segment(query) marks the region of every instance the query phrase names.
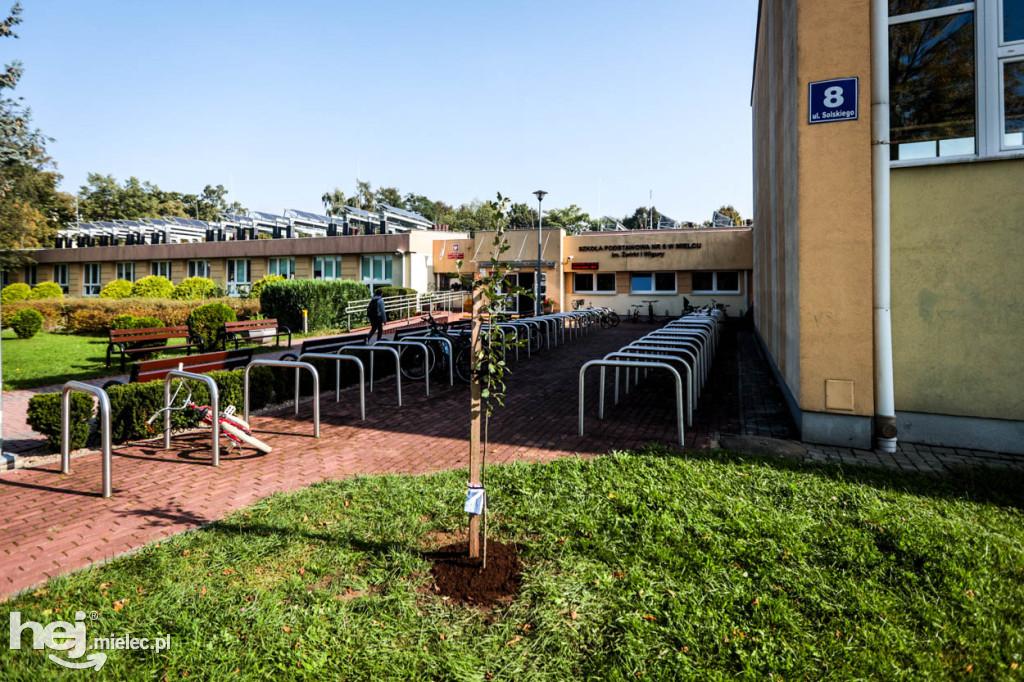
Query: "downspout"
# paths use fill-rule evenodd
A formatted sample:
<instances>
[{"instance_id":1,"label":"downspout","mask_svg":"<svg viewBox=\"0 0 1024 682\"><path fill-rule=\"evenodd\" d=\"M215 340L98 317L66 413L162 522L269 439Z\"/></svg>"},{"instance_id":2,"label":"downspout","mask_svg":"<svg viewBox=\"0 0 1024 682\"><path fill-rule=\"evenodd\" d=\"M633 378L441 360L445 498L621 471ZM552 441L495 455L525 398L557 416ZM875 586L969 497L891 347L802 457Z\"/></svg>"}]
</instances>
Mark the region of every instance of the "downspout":
<instances>
[{"instance_id":1,"label":"downspout","mask_svg":"<svg viewBox=\"0 0 1024 682\"><path fill-rule=\"evenodd\" d=\"M874 435L876 447L886 452L895 452L897 431L895 418L892 338L890 307L891 282L890 277L890 170L889 105L888 0L871 0L871 82L872 146L873 258L874 279L873 292L874 324Z\"/></svg>"}]
</instances>

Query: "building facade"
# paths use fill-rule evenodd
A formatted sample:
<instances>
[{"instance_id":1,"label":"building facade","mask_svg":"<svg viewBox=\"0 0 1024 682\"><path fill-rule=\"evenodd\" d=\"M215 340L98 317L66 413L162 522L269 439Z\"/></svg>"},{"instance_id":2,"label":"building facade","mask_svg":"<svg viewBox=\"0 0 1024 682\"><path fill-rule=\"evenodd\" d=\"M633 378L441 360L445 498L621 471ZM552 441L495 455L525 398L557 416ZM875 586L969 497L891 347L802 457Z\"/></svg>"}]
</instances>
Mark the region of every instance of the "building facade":
<instances>
[{"instance_id":1,"label":"building facade","mask_svg":"<svg viewBox=\"0 0 1024 682\"><path fill-rule=\"evenodd\" d=\"M877 434L878 375L888 372L881 342L885 311L891 321L891 371L897 439L936 445L1024 453L1024 363L1019 356L1024 325L1021 216L1024 212L1024 29L1024 3L1002 0L969 2L917 0L761 0L752 91L755 205L753 308L755 324L806 441L869 447Z\"/></svg>"}]
</instances>

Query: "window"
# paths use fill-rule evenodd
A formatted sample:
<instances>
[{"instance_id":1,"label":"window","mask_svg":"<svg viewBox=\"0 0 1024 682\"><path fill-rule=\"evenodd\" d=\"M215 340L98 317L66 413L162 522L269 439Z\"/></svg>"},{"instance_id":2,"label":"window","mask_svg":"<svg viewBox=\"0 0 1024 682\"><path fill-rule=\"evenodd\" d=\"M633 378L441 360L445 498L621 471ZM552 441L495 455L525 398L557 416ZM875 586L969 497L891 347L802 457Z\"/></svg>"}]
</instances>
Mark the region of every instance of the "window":
<instances>
[{"instance_id":1,"label":"window","mask_svg":"<svg viewBox=\"0 0 1024 682\"><path fill-rule=\"evenodd\" d=\"M631 293L639 294L654 293L676 293L676 277L674 272L649 272L645 273L631 273Z\"/></svg>"},{"instance_id":2,"label":"window","mask_svg":"<svg viewBox=\"0 0 1024 682\"><path fill-rule=\"evenodd\" d=\"M99 263L87 263L83 265L83 296L98 296L101 288L101 271Z\"/></svg>"},{"instance_id":3,"label":"window","mask_svg":"<svg viewBox=\"0 0 1024 682\"><path fill-rule=\"evenodd\" d=\"M313 260L313 279L334 280L341 279L341 256L330 256L328 257L315 257Z\"/></svg>"},{"instance_id":4,"label":"window","mask_svg":"<svg viewBox=\"0 0 1024 682\"><path fill-rule=\"evenodd\" d=\"M248 295L251 285L249 274L251 269L249 260L244 259L227 259L226 287L228 295L233 296Z\"/></svg>"},{"instance_id":5,"label":"window","mask_svg":"<svg viewBox=\"0 0 1024 682\"><path fill-rule=\"evenodd\" d=\"M53 281L60 286L65 295L68 295L69 291L68 276L68 264L58 264L53 266Z\"/></svg>"},{"instance_id":6,"label":"window","mask_svg":"<svg viewBox=\"0 0 1024 682\"><path fill-rule=\"evenodd\" d=\"M361 257L361 263L360 267L361 279L364 283L373 284L391 284L393 272L393 257L390 255L369 255Z\"/></svg>"},{"instance_id":7,"label":"window","mask_svg":"<svg viewBox=\"0 0 1024 682\"><path fill-rule=\"evenodd\" d=\"M613 294L616 292L615 273L573 273L573 292L578 293Z\"/></svg>"},{"instance_id":8,"label":"window","mask_svg":"<svg viewBox=\"0 0 1024 682\"><path fill-rule=\"evenodd\" d=\"M38 266L34 265L29 265L24 267L24 282L31 287L34 287L38 282Z\"/></svg>"},{"instance_id":9,"label":"window","mask_svg":"<svg viewBox=\"0 0 1024 682\"><path fill-rule=\"evenodd\" d=\"M190 260L187 264L187 277L202 277L209 278L211 270L210 265L210 261L204 260Z\"/></svg>"},{"instance_id":10,"label":"window","mask_svg":"<svg viewBox=\"0 0 1024 682\"><path fill-rule=\"evenodd\" d=\"M893 161L907 161L945 157L995 156L1003 152L1024 150L1024 1L1018 0L979 0L971 3L960 0L889 0L890 154Z\"/></svg>"},{"instance_id":11,"label":"window","mask_svg":"<svg viewBox=\"0 0 1024 682\"><path fill-rule=\"evenodd\" d=\"M171 280L171 261L152 261L150 269L150 274L154 276L161 276Z\"/></svg>"},{"instance_id":12,"label":"window","mask_svg":"<svg viewBox=\"0 0 1024 682\"><path fill-rule=\"evenodd\" d=\"M270 258L268 260L267 275L279 275L287 279L292 277L295 272L295 258Z\"/></svg>"},{"instance_id":13,"label":"window","mask_svg":"<svg viewBox=\"0 0 1024 682\"><path fill-rule=\"evenodd\" d=\"M721 272L692 272L692 293L697 294L740 294L740 277L738 271L723 271Z\"/></svg>"},{"instance_id":14,"label":"window","mask_svg":"<svg viewBox=\"0 0 1024 682\"><path fill-rule=\"evenodd\" d=\"M116 279L122 279L131 282L135 282L135 270L134 263L130 262L118 262L116 265Z\"/></svg>"}]
</instances>

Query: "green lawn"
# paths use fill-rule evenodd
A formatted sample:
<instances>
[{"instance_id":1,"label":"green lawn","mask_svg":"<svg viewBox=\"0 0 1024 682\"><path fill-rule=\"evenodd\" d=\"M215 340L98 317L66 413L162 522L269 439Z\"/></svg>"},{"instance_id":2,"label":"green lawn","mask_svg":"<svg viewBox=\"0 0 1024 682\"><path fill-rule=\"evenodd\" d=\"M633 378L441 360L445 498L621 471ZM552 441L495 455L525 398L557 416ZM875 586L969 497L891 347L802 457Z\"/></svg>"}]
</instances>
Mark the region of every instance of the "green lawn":
<instances>
[{"instance_id":1,"label":"green lawn","mask_svg":"<svg viewBox=\"0 0 1024 682\"><path fill-rule=\"evenodd\" d=\"M42 332L30 339L18 339L11 329L2 332L2 352L3 390L27 389L59 383L73 379L79 380L121 374L120 365L115 363L111 368L105 368L105 357L107 338Z\"/></svg>"},{"instance_id":2,"label":"green lawn","mask_svg":"<svg viewBox=\"0 0 1024 682\"><path fill-rule=\"evenodd\" d=\"M485 611L445 601L431 592L430 566L420 552L462 531L465 471L417 477L365 477L316 485L295 494L275 496L204 529L175 537L99 568L59 579L3 605L26 621L71 620L76 609L99 615L87 622L88 636L172 637L168 651L111 651L104 667L89 679L241 679L676 680L1020 679L1024 653L1024 522L1020 473L979 473L948 479L876 471L828 469L726 454L683 454L654 451L548 464L492 467L488 470L493 532L504 541L520 542L524 566L522 595L510 605ZM0 664L6 680L39 680L64 674L43 652L12 651L0 646Z\"/></svg>"}]
</instances>

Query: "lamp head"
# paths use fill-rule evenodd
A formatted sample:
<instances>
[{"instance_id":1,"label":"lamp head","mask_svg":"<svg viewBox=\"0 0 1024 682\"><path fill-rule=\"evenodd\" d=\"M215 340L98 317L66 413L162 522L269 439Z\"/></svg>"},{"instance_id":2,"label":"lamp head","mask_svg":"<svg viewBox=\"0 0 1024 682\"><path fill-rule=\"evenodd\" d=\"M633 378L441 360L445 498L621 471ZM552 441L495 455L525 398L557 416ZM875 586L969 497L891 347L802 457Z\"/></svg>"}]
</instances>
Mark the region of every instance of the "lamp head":
<instances>
[{"instance_id":1,"label":"lamp head","mask_svg":"<svg viewBox=\"0 0 1024 682\"><path fill-rule=\"evenodd\" d=\"M543 200L544 196L549 192L542 190L538 190L532 193L536 196L537 196L539 202Z\"/></svg>"}]
</instances>

